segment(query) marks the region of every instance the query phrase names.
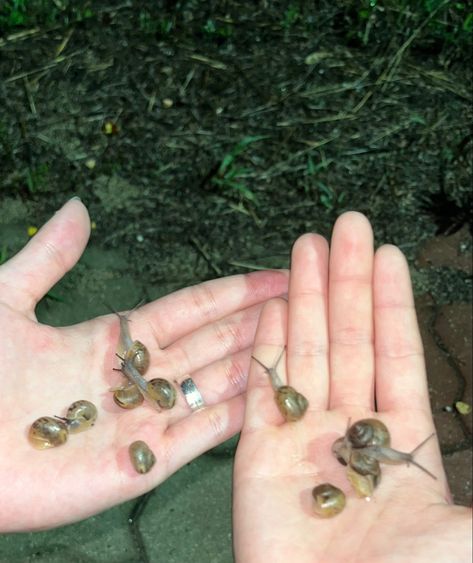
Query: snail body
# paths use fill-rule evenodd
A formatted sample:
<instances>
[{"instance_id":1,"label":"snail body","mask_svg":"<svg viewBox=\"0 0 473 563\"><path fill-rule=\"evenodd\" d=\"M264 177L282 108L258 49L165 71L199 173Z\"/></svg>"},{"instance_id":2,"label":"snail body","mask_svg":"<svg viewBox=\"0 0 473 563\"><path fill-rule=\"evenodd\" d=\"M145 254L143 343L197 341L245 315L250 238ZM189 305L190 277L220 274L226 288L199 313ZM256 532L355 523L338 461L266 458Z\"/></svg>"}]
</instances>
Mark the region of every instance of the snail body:
<instances>
[{"instance_id":1,"label":"snail body","mask_svg":"<svg viewBox=\"0 0 473 563\"><path fill-rule=\"evenodd\" d=\"M255 357L251 357L262 366L270 378L271 384L275 393L275 399L277 407L286 421L290 422L299 420L305 413L309 404L305 396L298 392L294 387L287 385L283 385L280 377L277 371L277 367L284 353L284 347L281 353L275 363L273 367L268 367Z\"/></svg>"},{"instance_id":2,"label":"snail body","mask_svg":"<svg viewBox=\"0 0 473 563\"><path fill-rule=\"evenodd\" d=\"M340 513L344 509L346 502L345 494L338 488L328 483L317 485L312 491L313 501L313 510L320 518L330 518Z\"/></svg>"},{"instance_id":3,"label":"snail body","mask_svg":"<svg viewBox=\"0 0 473 563\"><path fill-rule=\"evenodd\" d=\"M69 433L78 433L88 429L94 425L97 418L97 409L94 404L86 400L78 400L71 404L67 411L65 419L58 417L66 423Z\"/></svg>"},{"instance_id":4,"label":"snail body","mask_svg":"<svg viewBox=\"0 0 473 563\"><path fill-rule=\"evenodd\" d=\"M156 461L155 455L146 443L141 440L139 440L132 443L129 447L129 451L130 459L134 468L138 473L143 474L149 472L154 465Z\"/></svg>"},{"instance_id":5,"label":"snail body","mask_svg":"<svg viewBox=\"0 0 473 563\"><path fill-rule=\"evenodd\" d=\"M40 450L52 448L62 445L68 440L68 428L65 422L55 417L43 416L34 421L29 430L28 438L33 447Z\"/></svg>"}]
</instances>

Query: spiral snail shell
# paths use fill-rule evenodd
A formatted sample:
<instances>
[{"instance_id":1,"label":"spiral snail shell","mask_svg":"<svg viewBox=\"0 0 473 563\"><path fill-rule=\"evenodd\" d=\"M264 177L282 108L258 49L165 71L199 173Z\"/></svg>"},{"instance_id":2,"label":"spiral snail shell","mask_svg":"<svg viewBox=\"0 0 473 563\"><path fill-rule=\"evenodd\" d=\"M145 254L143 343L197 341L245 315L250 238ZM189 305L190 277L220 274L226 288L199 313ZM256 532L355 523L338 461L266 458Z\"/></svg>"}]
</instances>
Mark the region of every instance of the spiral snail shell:
<instances>
[{"instance_id":1,"label":"spiral snail shell","mask_svg":"<svg viewBox=\"0 0 473 563\"><path fill-rule=\"evenodd\" d=\"M129 447L129 453L131 461L134 468L138 473L143 474L149 472L154 465L156 461L155 455L146 443L141 440L139 440L132 443Z\"/></svg>"},{"instance_id":2,"label":"spiral snail shell","mask_svg":"<svg viewBox=\"0 0 473 563\"><path fill-rule=\"evenodd\" d=\"M72 434L81 432L93 426L97 418L97 409L94 404L86 400L78 400L71 404L68 409L65 418L57 417L65 421L69 432Z\"/></svg>"},{"instance_id":3,"label":"spiral snail shell","mask_svg":"<svg viewBox=\"0 0 473 563\"><path fill-rule=\"evenodd\" d=\"M177 396L175 387L167 380L162 378L154 378L148 382L147 388L150 398L156 402L158 406L164 409L171 409L175 405Z\"/></svg>"},{"instance_id":4,"label":"spiral snail shell","mask_svg":"<svg viewBox=\"0 0 473 563\"><path fill-rule=\"evenodd\" d=\"M372 419L363 419L356 422L349 427L346 435L351 445L355 448L370 447L375 446L390 447L390 436L386 425L379 420L371 418Z\"/></svg>"},{"instance_id":5,"label":"spiral snail shell","mask_svg":"<svg viewBox=\"0 0 473 563\"><path fill-rule=\"evenodd\" d=\"M139 406L143 403L144 399L143 395L135 384L132 384L125 386L114 389L113 394L113 398L115 403L120 407L124 409L133 409Z\"/></svg>"},{"instance_id":6,"label":"spiral snail shell","mask_svg":"<svg viewBox=\"0 0 473 563\"><path fill-rule=\"evenodd\" d=\"M143 375L147 370L149 366L150 362L150 355L148 350L144 344L137 340L134 340L130 348L126 352L124 358L125 362L131 360L131 361L135 368Z\"/></svg>"},{"instance_id":7,"label":"spiral snail shell","mask_svg":"<svg viewBox=\"0 0 473 563\"><path fill-rule=\"evenodd\" d=\"M304 415L308 407L308 400L300 393L292 387L287 385L283 385L278 388L275 393L275 397L278 408L286 421L297 421Z\"/></svg>"},{"instance_id":8,"label":"spiral snail shell","mask_svg":"<svg viewBox=\"0 0 473 563\"><path fill-rule=\"evenodd\" d=\"M346 502L345 494L340 489L329 483L325 483L317 486L312 490L313 502L313 510L320 518L330 518L340 513L344 509Z\"/></svg>"},{"instance_id":9,"label":"spiral snail shell","mask_svg":"<svg viewBox=\"0 0 473 563\"><path fill-rule=\"evenodd\" d=\"M54 417L44 416L34 421L29 430L28 438L33 447L40 450L52 448L62 445L68 440L68 429L66 423L63 421Z\"/></svg>"}]
</instances>

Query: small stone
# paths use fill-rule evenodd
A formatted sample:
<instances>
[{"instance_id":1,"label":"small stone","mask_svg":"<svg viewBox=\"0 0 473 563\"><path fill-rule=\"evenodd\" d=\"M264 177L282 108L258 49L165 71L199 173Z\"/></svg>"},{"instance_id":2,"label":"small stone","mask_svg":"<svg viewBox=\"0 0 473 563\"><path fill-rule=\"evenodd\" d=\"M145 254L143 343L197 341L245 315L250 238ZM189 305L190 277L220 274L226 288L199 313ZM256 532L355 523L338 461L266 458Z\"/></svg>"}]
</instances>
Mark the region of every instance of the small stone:
<instances>
[{"instance_id":1,"label":"small stone","mask_svg":"<svg viewBox=\"0 0 473 563\"><path fill-rule=\"evenodd\" d=\"M164 98L162 101L162 106L166 109L168 109L172 107L173 105L173 100L169 98Z\"/></svg>"}]
</instances>

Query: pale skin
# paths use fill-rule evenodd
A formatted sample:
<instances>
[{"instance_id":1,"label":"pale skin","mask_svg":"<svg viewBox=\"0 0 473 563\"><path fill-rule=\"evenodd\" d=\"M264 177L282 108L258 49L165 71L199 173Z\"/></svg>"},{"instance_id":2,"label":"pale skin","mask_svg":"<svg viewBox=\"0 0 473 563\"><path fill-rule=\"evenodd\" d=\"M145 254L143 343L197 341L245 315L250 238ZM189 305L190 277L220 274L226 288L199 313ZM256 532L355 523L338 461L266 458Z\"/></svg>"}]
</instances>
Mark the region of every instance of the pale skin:
<instances>
[{"instance_id":1,"label":"pale skin","mask_svg":"<svg viewBox=\"0 0 473 563\"><path fill-rule=\"evenodd\" d=\"M207 404L205 409L192 413L180 392L173 410L159 413L146 404L132 411L121 410L113 401L110 388L126 382L121 373L112 370L121 364L115 356L119 343L119 318L112 313L69 327L55 328L38 323L35 314L36 304L79 259L89 238L90 222L86 208L79 200L72 200L62 207L18 254L0 267L0 377L2 391L0 397L0 533L44 529L79 520L152 489L186 463L235 434L241 428L244 411L244 392L257 320L263 303L269 299L287 292L287 272L261 272L215 280L178 291L134 311L130 316L130 335L146 344L152 358L146 378L162 377L178 381L191 374ZM64 416L70 404L83 398L97 405L98 417L94 427L69 437L68 442L57 448L40 451L33 448L27 438L29 427L36 418L43 416ZM157 462L147 475L139 475L132 466L127 447L136 440L144 440L154 452Z\"/></svg>"},{"instance_id":2,"label":"pale skin","mask_svg":"<svg viewBox=\"0 0 473 563\"><path fill-rule=\"evenodd\" d=\"M278 366L280 378L309 398L309 408L302 420L286 424L274 403L272 387L265 370L255 361L251 363L247 392L247 407L234 468L234 549L237 562L312 563L411 561L422 562L471 561L471 509L452 505L437 439L429 440L415 458L437 476L436 481L414 466L383 465L382 481L369 502L353 495L344 470L331 453L332 442L344 434L348 419L379 417L390 429L393 448L410 451L435 430L430 407L422 345L417 323L408 268L402 253L394 246L384 245L374 253L372 231L367 219L359 213L349 212L339 218L334 227L330 247L320 235L307 234L298 239L293 248L288 300L272 299L263 309L256 334L253 355L267 366L272 366L285 345L286 351ZM328 481L346 492L347 502L344 512L331 519L323 520L313 514L311 491L314 486Z\"/></svg>"}]
</instances>

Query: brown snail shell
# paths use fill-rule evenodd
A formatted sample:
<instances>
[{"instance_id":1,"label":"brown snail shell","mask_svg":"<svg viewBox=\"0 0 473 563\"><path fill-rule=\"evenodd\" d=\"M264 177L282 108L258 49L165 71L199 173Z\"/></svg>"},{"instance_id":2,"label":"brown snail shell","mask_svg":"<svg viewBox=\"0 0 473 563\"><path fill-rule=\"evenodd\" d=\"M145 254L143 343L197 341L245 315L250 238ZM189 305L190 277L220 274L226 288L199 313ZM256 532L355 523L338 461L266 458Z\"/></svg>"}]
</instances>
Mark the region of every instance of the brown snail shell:
<instances>
[{"instance_id":1,"label":"brown snail shell","mask_svg":"<svg viewBox=\"0 0 473 563\"><path fill-rule=\"evenodd\" d=\"M130 360L139 373L143 375L147 370L149 366L150 362L150 355L148 350L144 344L137 340L135 340L130 347L126 352L124 357L124 361Z\"/></svg>"},{"instance_id":2,"label":"brown snail shell","mask_svg":"<svg viewBox=\"0 0 473 563\"><path fill-rule=\"evenodd\" d=\"M358 448L375 446L390 447L390 436L387 428L384 423L376 419L361 419L350 426L347 431L346 435L347 439L354 448Z\"/></svg>"},{"instance_id":3,"label":"brown snail shell","mask_svg":"<svg viewBox=\"0 0 473 563\"><path fill-rule=\"evenodd\" d=\"M368 498L372 496L374 490L379 484L381 480L381 471L376 475L369 474L363 475L359 473L350 465L348 465L346 473L348 479L357 495L360 497Z\"/></svg>"},{"instance_id":4,"label":"brown snail shell","mask_svg":"<svg viewBox=\"0 0 473 563\"><path fill-rule=\"evenodd\" d=\"M283 385L278 387L275 393L275 397L278 408L286 421L297 421L304 415L308 407L308 401L304 396L289 385Z\"/></svg>"},{"instance_id":5,"label":"brown snail shell","mask_svg":"<svg viewBox=\"0 0 473 563\"><path fill-rule=\"evenodd\" d=\"M158 406L164 409L171 409L175 405L177 396L176 389L168 380L161 378L154 378L148 382L147 389L149 396L156 402Z\"/></svg>"},{"instance_id":6,"label":"brown snail shell","mask_svg":"<svg viewBox=\"0 0 473 563\"><path fill-rule=\"evenodd\" d=\"M136 385L132 384L125 387L121 387L114 390L113 395L114 402L120 407L124 409L133 409L139 406L144 402L144 398L142 394Z\"/></svg>"},{"instance_id":7,"label":"brown snail shell","mask_svg":"<svg viewBox=\"0 0 473 563\"><path fill-rule=\"evenodd\" d=\"M59 419L53 417L43 416L34 421L30 428L28 436L30 442L35 448L40 450L57 447L65 443L68 437L68 429L66 423Z\"/></svg>"},{"instance_id":8,"label":"brown snail shell","mask_svg":"<svg viewBox=\"0 0 473 563\"><path fill-rule=\"evenodd\" d=\"M317 486L312 490L313 502L313 510L319 517L326 518L332 517L340 513L344 509L346 502L345 494L340 489L329 483L325 483Z\"/></svg>"},{"instance_id":9,"label":"brown snail shell","mask_svg":"<svg viewBox=\"0 0 473 563\"><path fill-rule=\"evenodd\" d=\"M78 400L71 404L67 411L65 419L66 424L70 433L78 433L88 429L94 425L97 418L97 409L94 404L86 400Z\"/></svg>"},{"instance_id":10,"label":"brown snail shell","mask_svg":"<svg viewBox=\"0 0 473 563\"><path fill-rule=\"evenodd\" d=\"M364 476L371 475L379 479L381 474L381 470L379 460L365 453L363 449L358 450L353 450L350 458L349 465L354 470L359 474Z\"/></svg>"},{"instance_id":11,"label":"brown snail shell","mask_svg":"<svg viewBox=\"0 0 473 563\"><path fill-rule=\"evenodd\" d=\"M135 469L138 473L143 474L149 472L154 465L156 461L155 455L146 443L141 440L139 440L132 443L129 447L129 453L132 464Z\"/></svg>"}]
</instances>

